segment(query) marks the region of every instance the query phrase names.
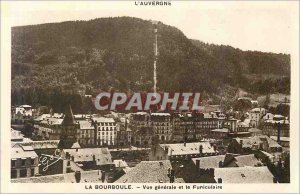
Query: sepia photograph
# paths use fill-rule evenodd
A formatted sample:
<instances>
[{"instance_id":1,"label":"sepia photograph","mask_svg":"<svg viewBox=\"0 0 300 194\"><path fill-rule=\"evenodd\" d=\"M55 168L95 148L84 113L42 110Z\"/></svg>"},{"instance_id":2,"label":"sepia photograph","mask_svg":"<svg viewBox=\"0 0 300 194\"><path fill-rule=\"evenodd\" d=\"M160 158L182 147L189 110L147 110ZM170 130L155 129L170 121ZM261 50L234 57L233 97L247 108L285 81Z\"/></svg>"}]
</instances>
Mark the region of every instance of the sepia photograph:
<instances>
[{"instance_id":1,"label":"sepia photograph","mask_svg":"<svg viewBox=\"0 0 300 194\"><path fill-rule=\"evenodd\" d=\"M0 49L8 55L1 54L2 58L10 58L5 64L6 71L1 71L1 77L5 73L10 82L1 82L1 97L6 94L8 101L0 100L7 107L4 118L1 111L1 129L1 153L2 172L4 162L10 189L21 183L22 187L28 184L34 190L35 185L46 183L59 183L57 189L68 183L81 186L81 192L133 191L138 192L223 192L227 184L232 189L241 184L262 184L259 191L263 192L266 184L269 189L282 186L288 189L290 185L299 190L299 115L298 111L299 53L295 55L299 45L299 2L225 2L138 1L58 2L28 2L3 3L1 21L8 21L6 40L1 39L10 50ZM45 192L53 192L50 187ZM26 192L20 189L16 192Z\"/></svg>"}]
</instances>

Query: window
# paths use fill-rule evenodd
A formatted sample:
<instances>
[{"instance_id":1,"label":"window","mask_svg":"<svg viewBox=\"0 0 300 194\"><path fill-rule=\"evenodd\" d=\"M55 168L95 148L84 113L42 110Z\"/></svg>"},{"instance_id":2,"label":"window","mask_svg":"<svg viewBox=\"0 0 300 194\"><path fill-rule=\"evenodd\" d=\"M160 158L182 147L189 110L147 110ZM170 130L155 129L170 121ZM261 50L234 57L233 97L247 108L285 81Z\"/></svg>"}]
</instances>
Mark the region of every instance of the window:
<instances>
[{"instance_id":1,"label":"window","mask_svg":"<svg viewBox=\"0 0 300 194\"><path fill-rule=\"evenodd\" d=\"M32 168L31 171L31 176L34 176L35 175L34 170L34 168Z\"/></svg>"},{"instance_id":2,"label":"window","mask_svg":"<svg viewBox=\"0 0 300 194\"><path fill-rule=\"evenodd\" d=\"M11 167L15 167L16 165L16 160L11 160Z\"/></svg>"},{"instance_id":3,"label":"window","mask_svg":"<svg viewBox=\"0 0 300 194\"><path fill-rule=\"evenodd\" d=\"M15 170L11 170L11 178L17 178L17 171Z\"/></svg>"},{"instance_id":4,"label":"window","mask_svg":"<svg viewBox=\"0 0 300 194\"><path fill-rule=\"evenodd\" d=\"M34 165L35 163L35 159L33 157L31 160L31 165Z\"/></svg>"},{"instance_id":5,"label":"window","mask_svg":"<svg viewBox=\"0 0 300 194\"><path fill-rule=\"evenodd\" d=\"M21 169L20 172L20 177L27 177L27 169Z\"/></svg>"},{"instance_id":6,"label":"window","mask_svg":"<svg viewBox=\"0 0 300 194\"><path fill-rule=\"evenodd\" d=\"M21 165L24 166L25 166L26 162L26 159L21 159Z\"/></svg>"}]
</instances>

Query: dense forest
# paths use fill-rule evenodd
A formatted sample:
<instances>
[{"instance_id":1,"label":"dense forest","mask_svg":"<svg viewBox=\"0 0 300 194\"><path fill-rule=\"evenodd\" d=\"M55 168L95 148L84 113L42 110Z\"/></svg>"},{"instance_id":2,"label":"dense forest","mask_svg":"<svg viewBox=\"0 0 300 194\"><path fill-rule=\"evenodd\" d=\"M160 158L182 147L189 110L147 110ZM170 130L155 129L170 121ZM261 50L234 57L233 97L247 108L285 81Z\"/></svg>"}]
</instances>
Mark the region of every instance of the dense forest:
<instances>
[{"instance_id":1,"label":"dense forest","mask_svg":"<svg viewBox=\"0 0 300 194\"><path fill-rule=\"evenodd\" d=\"M152 22L136 18L126 17L117 17L115 18L103 18L86 21L75 21L15 27L12 28L12 51L11 55L12 63L12 105L17 105L25 103L36 105L48 105L58 110L71 99L73 104L82 103L81 95L90 94L96 95L100 91L124 91L128 92L145 91L153 91L154 30ZM158 22L158 47L159 51L158 64L158 87L160 91L177 92L201 92L211 95L223 95L226 88L241 88L251 93L266 94L274 92L290 94L290 55L284 54L265 53L256 51L242 51L229 46L208 44L197 40L189 40L179 29Z\"/></svg>"}]
</instances>

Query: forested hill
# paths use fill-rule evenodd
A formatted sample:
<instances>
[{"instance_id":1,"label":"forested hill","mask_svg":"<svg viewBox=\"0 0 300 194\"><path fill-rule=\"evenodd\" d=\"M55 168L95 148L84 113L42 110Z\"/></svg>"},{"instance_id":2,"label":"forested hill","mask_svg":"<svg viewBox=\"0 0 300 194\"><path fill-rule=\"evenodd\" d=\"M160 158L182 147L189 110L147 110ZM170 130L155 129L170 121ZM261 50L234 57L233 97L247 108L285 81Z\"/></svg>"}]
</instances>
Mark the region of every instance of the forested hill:
<instances>
[{"instance_id":1,"label":"forested hill","mask_svg":"<svg viewBox=\"0 0 300 194\"><path fill-rule=\"evenodd\" d=\"M38 103L43 104L50 100L45 97L53 94L74 92L87 93L95 92L100 89L106 91L112 88L123 91L152 91L153 80L154 40L154 30L152 22L136 18L126 17L117 17L115 18L103 18L86 21L75 21L15 27L12 28L12 103L17 104L27 101L27 103ZM189 39L177 28L158 22L158 46L159 50L158 65L158 86L161 91L193 91L215 93L225 85L243 88L248 91L260 93L277 92L290 93L289 85L290 55L257 52L243 51L227 46L221 46L206 44L202 42Z\"/></svg>"}]
</instances>

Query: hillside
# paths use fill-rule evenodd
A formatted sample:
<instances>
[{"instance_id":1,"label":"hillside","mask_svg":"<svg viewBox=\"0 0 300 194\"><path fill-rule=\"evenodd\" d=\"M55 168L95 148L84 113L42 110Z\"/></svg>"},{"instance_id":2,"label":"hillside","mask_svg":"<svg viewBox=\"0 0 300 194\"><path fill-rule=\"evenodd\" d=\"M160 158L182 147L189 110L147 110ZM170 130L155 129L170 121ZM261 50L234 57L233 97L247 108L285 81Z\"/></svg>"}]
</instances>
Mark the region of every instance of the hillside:
<instances>
[{"instance_id":1,"label":"hillside","mask_svg":"<svg viewBox=\"0 0 300 194\"><path fill-rule=\"evenodd\" d=\"M116 18L103 18L86 21L76 21L16 27L12 27L12 104L30 103L35 104L56 105L58 99L71 95L90 93L95 93L100 90L138 91L151 91L153 83L152 79L154 54L153 50L154 36L152 22L140 19L127 17L118 17ZM158 22L158 42L159 46L158 69L158 86L161 91L192 91L212 93L219 93L223 87L243 88L248 91L263 94L271 92L289 93L290 76L290 55L244 51L227 46L221 46L206 44L202 42L189 39L177 28Z\"/></svg>"}]
</instances>

